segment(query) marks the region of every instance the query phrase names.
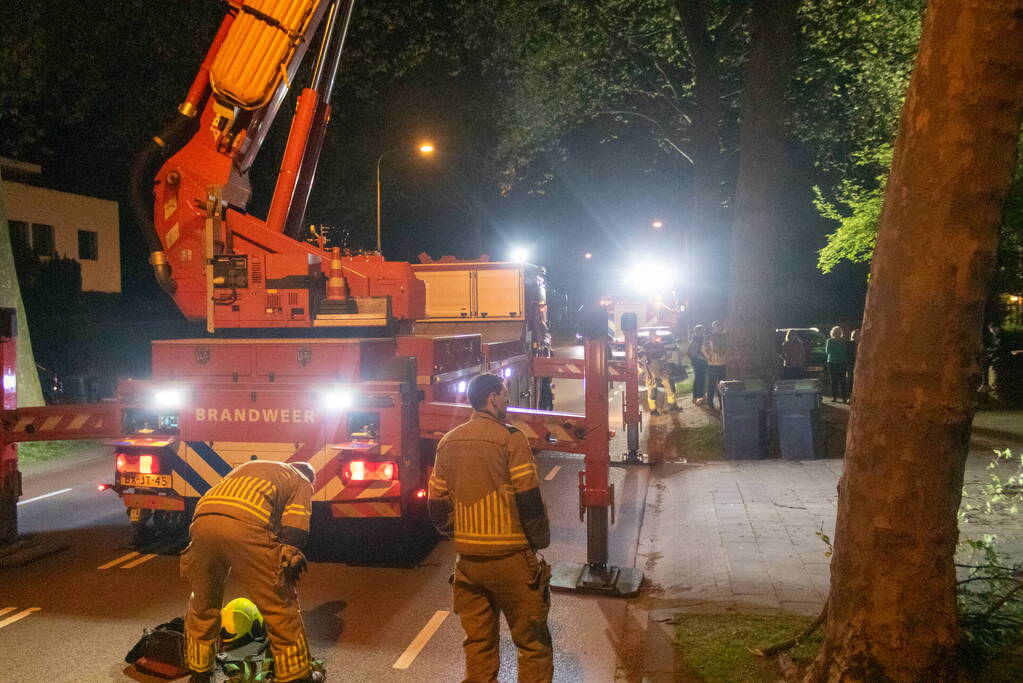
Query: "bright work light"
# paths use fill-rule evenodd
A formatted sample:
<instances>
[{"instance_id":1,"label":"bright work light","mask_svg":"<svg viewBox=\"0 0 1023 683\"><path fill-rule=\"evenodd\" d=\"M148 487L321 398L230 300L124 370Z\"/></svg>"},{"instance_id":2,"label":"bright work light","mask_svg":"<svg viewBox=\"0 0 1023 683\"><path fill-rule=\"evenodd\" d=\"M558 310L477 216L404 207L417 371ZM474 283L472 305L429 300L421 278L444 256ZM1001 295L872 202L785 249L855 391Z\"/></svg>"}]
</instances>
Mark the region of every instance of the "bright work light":
<instances>
[{"instance_id":1,"label":"bright work light","mask_svg":"<svg viewBox=\"0 0 1023 683\"><path fill-rule=\"evenodd\" d=\"M327 412L331 412L335 413L344 411L351 407L354 396L352 391L345 389L332 389L322 393L320 397L320 404L322 409Z\"/></svg>"},{"instance_id":2,"label":"bright work light","mask_svg":"<svg viewBox=\"0 0 1023 683\"><path fill-rule=\"evenodd\" d=\"M183 407L185 402L185 391L180 388L164 388L156 391L153 397L155 405L160 408L173 409Z\"/></svg>"},{"instance_id":3,"label":"bright work light","mask_svg":"<svg viewBox=\"0 0 1023 683\"><path fill-rule=\"evenodd\" d=\"M528 250L523 247L516 247L511 250L511 260L517 262L524 262L528 261L530 255Z\"/></svg>"}]
</instances>

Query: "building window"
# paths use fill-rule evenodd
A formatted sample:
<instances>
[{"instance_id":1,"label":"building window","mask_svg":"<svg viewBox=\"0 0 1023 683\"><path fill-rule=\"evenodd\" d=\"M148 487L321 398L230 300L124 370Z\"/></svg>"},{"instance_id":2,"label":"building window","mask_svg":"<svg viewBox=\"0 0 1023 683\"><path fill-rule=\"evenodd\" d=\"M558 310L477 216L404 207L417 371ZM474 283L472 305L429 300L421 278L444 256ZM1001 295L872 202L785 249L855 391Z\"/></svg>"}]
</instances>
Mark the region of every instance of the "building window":
<instances>
[{"instance_id":1,"label":"building window","mask_svg":"<svg viewBox=\"0 0 1023 683\"><path fill-rule=\"evenodd\" d=\"M46 256L51 257L55 255L54 236L54 231L52 226L43 224L32 224L32 244L34 253L39 256Z\"/></svg>"},{"instance_id":2,"label":"building window","mask_svg":"<svg viewBox=\"0 0 1023 683\"><path fill-rule=\"evenodd\" d=\"M16 251L21 250L27 250L30 248L29 239L29 224L23 221L17 221L11 220L9 223L12 248Z\"/></svg>"},{"instance_id":3,"label":"building window","mask_svg":"<svg viewBox=\"0 0 1023 683\"><path fill-rule=\"evenodd\" d=\"M97 233L93 231L78 230L78 254L80 260L98 260L98 240Z\"/></svg>"}]
</instances>

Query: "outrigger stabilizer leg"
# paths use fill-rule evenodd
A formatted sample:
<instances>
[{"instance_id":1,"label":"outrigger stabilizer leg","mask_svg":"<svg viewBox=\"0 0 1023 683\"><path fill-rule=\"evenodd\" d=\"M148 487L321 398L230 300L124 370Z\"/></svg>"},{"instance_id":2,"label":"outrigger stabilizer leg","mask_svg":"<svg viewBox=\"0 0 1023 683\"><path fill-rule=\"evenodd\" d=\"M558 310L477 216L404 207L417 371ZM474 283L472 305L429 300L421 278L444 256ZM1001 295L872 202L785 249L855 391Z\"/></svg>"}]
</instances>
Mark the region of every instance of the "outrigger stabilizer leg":
<instances>
[{"instance_id":1,"label":"outrigger stabilizer leg","mask_svg":"<svg viewBox=\"0 0 1023 683\"><path fill-rule=\"evenodd\" d=\"M639 451L639 434L641 426L641 412L639 402L638 341L638 321L635 313L630 312L622 315L621 326L625 339L625 357L624 361L625 379L625 387L623 405L623 424L625 429L627 450L620 459L612 462L615 466L634 465L651 465L652 461L648 455Z\"/></svg>"},{"instance_id":2,"label":"outrigger stabilizer leg","mask_svg":"<svg viewBox=\"0 0 1023 683\"><path fill-rule=\"evenodd\" d=\"M553 568L551 586L557 590L593 593L613 597L631 597L638 594L643 575L642 571L631 567L617 567L608 565L608 544L609 522L614 523L614 487L609 481L610 460L609 445L609 419L606 340L606 314L603 308L586 308L583 313L584 355L584 383L587 429L585 468L579 473L580 505L580 518L587 524L587 560L586 564L572 563L559 563Z\"/></svg>"}]
</instances>

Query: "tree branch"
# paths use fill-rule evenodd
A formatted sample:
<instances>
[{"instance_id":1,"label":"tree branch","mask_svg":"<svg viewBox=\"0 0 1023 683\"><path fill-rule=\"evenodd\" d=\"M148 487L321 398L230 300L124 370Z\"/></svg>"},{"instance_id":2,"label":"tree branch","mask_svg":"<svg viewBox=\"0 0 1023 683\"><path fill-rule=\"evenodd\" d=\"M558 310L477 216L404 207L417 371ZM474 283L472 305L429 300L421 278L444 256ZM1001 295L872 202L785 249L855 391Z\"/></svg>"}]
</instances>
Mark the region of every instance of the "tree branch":
<instances>
[{"instance_id":1,"label":"tree branch","mask_svg":"<svg viewBox=\"0 0 1023 683\"><path fill-rule=\"evenodd\" d=\"M640 119L652 125L658 132L663 140L673 149L689 163L693 163L693 159L672 137L667 131L661 122L649 115L640 112L628 110L603 110L595 113L595 116L605 115L605 116L628 117L632 117Z\"/></svg>"}]
</instances>

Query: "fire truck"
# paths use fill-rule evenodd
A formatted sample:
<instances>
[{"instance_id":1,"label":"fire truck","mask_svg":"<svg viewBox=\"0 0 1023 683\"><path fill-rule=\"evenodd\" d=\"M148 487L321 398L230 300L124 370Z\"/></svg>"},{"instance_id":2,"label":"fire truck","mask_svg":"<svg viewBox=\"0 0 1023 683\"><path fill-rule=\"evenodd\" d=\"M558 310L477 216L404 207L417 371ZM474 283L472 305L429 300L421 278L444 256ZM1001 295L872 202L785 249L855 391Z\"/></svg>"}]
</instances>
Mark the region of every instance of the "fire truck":
<instances>
[{"instance_id":1,"label":"fire truck","mask_svg":"<svg viewBox=\"0 0 1023 683\"><path fill-rule=\"evenodd\" d=\"M153 342L151 379L120 381L116 403L17 409L10 403L5 376L0 442L5 454L19 441L104 438L114 445L114 480L105 487L123 498L137 544L185 529L198 498L238 464L254 458L308 462L315 467L314 526L334 520L380 518L407 521L421 517L437 438L471 413L464 399L467 382L482 371L498 372L508 381L519 407L508 416L539 447L582 453L587 428L584 416L551 412L550 376L582 377L582 367L536 366L551 355L542 269L525 264L423 258L420 264L386 261L379 252L354 254L302 240L305 210L331 111L329 103L354 5L354 0L231 0L214 40L173 120L139 155L132 167L132 212L148 243L154 276L188 320L205 322L208 337ZM300 93L267 218L250 215L248 173L315 35L320 36L309 86ZM15 482L14 458L5 455L6 482ZM13 367L13 344L4 343L4 368Z\"/></svg>"}]
</instances>

